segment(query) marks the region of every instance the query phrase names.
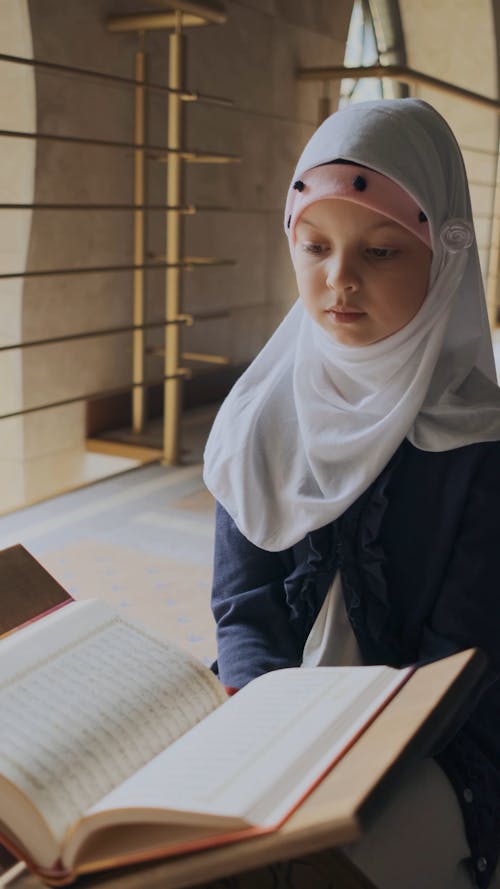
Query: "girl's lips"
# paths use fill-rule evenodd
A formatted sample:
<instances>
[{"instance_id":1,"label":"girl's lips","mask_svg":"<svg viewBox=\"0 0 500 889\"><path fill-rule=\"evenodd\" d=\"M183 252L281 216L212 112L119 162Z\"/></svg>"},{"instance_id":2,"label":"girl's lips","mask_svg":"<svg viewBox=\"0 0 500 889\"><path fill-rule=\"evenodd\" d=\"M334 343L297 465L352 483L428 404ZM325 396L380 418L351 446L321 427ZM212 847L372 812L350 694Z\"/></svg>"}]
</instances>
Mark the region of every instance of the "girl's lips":
<instances>
[{"instance_id":1,"label":"girl's lips","mask_svg":"<svg viewBox=\"0 0 500 889\"><path fill-rule=\"evenodd\" d=\"M333 318L336 322L345 323L349 323L354 322L365 316L366 313L359 310L355 310L348 308L332 307L326 310L327 315Z\"/></svg>"}]
</instances>

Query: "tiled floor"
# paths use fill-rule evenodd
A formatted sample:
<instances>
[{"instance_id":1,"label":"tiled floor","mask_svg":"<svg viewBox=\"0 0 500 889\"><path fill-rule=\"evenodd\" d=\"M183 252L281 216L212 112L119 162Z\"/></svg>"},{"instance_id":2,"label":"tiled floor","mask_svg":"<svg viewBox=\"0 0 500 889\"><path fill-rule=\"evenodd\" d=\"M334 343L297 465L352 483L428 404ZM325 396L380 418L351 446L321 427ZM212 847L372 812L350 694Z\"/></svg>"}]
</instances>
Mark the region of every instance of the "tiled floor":
<instances>
[{"instance_id":1,"label":"tiled floor","mask_svg":"<svg viewBox=\"0 0 500 889\"><path fill-rule=\"evenodd\" d=\"M116 477L0 517L0 548L21 542L63 585L77 600L95 596L106 600L129 615L163 630L167 636L183 646L205 663L210 663L215 654L214 628L209 607L212 556L213 500L202 484L200 463L178 468L168 468L155 464L130 471Z\"/></svg>"}]
</instances>

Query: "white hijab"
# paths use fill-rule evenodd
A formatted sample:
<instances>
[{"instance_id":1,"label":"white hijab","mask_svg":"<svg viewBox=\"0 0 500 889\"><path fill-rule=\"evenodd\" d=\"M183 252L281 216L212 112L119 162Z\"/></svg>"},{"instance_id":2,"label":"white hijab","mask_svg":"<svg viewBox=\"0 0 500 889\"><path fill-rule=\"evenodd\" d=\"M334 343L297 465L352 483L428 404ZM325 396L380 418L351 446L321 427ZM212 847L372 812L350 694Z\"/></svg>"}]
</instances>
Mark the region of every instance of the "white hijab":
<instances>
[{"instance_id":1,"label":"white hijab","mask_svg":"<svg viewBox=\"0 0 500 889\"><path fill-rule=\"evenodd\" d=\"M373 345L354 347L339 344L307 315L299 299L226 399L217 416L206 446L204 479L209 490L221 502L247 540L269 551L283 550L342 514L375 480L405 438L422 451L445 451L478 442L500 440L500 402L476 242L470 243L473 226L466 174L458 145L447 124L432 107L418 100L406 99L359 103L335 113L320 126L304 149L293 176L292 183L311 168L340 157L364 165L390 177L409 192L428 217L434 247L429 292L419 312L404 328Z\"/></svg>"}]
</instances>

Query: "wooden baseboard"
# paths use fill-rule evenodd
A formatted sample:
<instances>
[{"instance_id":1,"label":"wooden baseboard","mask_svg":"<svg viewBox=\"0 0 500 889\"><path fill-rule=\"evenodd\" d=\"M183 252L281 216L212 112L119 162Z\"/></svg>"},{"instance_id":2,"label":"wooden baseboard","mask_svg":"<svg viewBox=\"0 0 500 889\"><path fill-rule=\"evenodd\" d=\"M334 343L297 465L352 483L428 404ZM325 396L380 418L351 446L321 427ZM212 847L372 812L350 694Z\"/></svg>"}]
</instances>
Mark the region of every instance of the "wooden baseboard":
<instances>
[{"instance_id":1,"label":"wooden baseboard","mask_svg":"<svg viewBox=\"0 0 500 889\"><path fill-rule=\"evenodd\" d=\"M161 459L163 455L162 451L158 449L145 447L118 441L111 441L103 439L87 439L86 444L86 449L88 452L102 454L134 460L144 464L155 462Z\"/></svg>"},{"instance_id":2,"label":"wooden baseboard","mask_svg":"<svg viewBox=\"0 0 500 889\"><path fill-rule=\"evenodd\" d=\"M213 403L219 403L223 400L246 367L242 365L218 367L195 375L192 379L184 381L182 385L182 399L183 409L187 410ZM86 407L86 436L91 439L111 430L127 428L131 424L132 406L131 393L105 397L88 403ZM149 419L155 419L163 415L163 386L156 385L148 388L146 396L146 414Z\"/></svg>"}]
</instances>

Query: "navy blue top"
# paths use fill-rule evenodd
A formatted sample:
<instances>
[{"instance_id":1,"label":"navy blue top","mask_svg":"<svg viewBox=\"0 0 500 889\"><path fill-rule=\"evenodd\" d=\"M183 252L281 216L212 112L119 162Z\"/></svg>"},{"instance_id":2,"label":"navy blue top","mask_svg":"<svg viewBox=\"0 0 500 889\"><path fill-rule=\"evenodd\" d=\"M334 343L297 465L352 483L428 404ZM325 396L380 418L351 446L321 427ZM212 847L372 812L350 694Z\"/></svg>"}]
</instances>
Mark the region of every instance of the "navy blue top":
<instances>
[{"instance_id":1,"label":"navy blue top","mask_svg":"<svg viewBox=\"0 0 500 889\"><path fill-rule=\"evenodd\" d=\"M283 552L267 552L253 545L241 534L226 511L217 504L212 606L217 625L218 659L213 668L225 685L240 687L263 672L301 664L304 644L336 572L340 570L347 613L365 663L398 667L436 659L473 646L481 648L488 657L489 667L464 724L433 753L455 788L464 817L474 876L480 889L487 888L498 859L500 834L500 442L482 443L438 453L420 451L405 440L379 477L339 519L307 535L303 540Z\"/></svg>"}]
</instances>

